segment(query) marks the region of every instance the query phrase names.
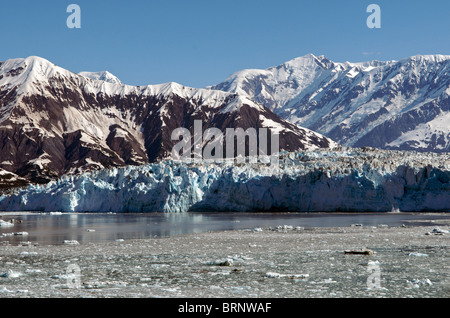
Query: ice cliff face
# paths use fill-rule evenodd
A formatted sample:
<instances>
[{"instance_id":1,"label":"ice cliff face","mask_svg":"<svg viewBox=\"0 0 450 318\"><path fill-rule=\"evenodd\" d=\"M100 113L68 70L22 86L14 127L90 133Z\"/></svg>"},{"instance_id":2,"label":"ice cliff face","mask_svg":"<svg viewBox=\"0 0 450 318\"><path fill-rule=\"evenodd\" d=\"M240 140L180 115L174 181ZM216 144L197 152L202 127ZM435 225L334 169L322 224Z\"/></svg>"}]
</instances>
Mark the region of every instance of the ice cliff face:
<instances>
[{"instance_id":1,"label":"ice cliff face","mask_svg":"<svg viewBox=\"0 0 450 318\"><path fill-rule=\"evenodd\" d=\"M343 148L335 151L325 150L309 151L281 154L279 168L267 170L267 166L261 163L236 165L233 160L212 164L187 164L168 160L137 167L114 168L75 176L67 176L46 185L32 185L0 198L0 211L53 211L76 212L173 212L196 211L320 211L324 212L349 211L450 211L450 154L421 154L414 152L383 151L371 149L359 149Z\"/></svg>"}]
</instances>

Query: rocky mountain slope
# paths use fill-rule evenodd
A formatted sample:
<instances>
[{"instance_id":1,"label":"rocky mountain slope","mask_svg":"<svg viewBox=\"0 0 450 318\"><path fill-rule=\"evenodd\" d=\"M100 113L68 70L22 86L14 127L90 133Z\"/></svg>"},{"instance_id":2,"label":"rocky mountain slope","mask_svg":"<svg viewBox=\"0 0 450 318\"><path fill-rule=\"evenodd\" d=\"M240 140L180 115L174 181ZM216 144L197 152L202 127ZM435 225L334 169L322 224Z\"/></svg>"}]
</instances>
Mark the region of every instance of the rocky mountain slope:
<instances>
[{"instance_id":1,"label":"rocky mountain slope","mask_svg":"<svg viewBox=\"0 0 450 318\"><path fill-rule=\"evenodd\" d=\"M238 93L265 105L286 120L321 133L345 146L360 147L367 146L388 149L446 152L450 151L450 56L440 55L422 55L414 56L398 61L373 61L362 63L336 63L323 56L317 57L310 54L264 70L245 70L237 72L223 82L209 88Z\"/></svg>"},{"instance_id":2,"label":"rocky mountain slope","mask_svg":"<svg viewBox=\"0 0 450 318\"><path fill-rule=\"evenodd\" d=\"M25 182L46 183L63 175L98 169L131 165L139 165L170 157L175 141L170 138L173 130L182 126L193 132L194 120L202 120L204 130L214 127L223 131L227 128L267 128L280 133L280 149L291 151L305 149L325 148L335 145L331 140L309 130L301 128L282 119L263 106L239 94L214 90L189 88L175 83L147 86L128 86L108 72L95 73L87 72L76 74L59 67L44 59L37 57L31 57L24 59L13 59L0 63L0 172L0 182L4 187L21 185Z\"/></svg>"}]
</instances>

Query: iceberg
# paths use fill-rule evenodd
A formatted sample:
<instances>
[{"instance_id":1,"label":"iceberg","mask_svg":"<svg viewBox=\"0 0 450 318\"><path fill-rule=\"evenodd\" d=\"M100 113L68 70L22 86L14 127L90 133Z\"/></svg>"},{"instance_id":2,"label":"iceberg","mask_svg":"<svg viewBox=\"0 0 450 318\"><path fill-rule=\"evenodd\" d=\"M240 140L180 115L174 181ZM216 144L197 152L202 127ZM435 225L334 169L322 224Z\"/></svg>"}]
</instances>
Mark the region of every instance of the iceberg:
<instances>
[{"instance_id":1,"label":"iceberg","mask_svg":"<svg viewBox=\"0 0 450 318\"><path fill-rule=\"evenodd\" d=\"M367 148L362 149L341 147L331 150L321 150L280 153L278 166L270 168L270 174L267 173L268 163L238 163L233 159L227 159L220 162L195 162L188 163L172 160L165 160L141 166L131 166L87 172L77 175L67 175L45 185L30 185L0 196L0 211L79 212L246 212L274 211L295 212L387 212L396 211L421 212L450 211L450 154L390 151Z\"/></svg>"},{"instance_id":2,"label":"iceberg","mask_svg":"<svg viewBox=\"0 0 450 318\"><path fill-rule=\"evenodd\" d=\"M4 221L0 219L0 227L5 227L3 228L9 227L7 228L12 227L15 225L13 223Z\"/></svg>"}]
</instances>

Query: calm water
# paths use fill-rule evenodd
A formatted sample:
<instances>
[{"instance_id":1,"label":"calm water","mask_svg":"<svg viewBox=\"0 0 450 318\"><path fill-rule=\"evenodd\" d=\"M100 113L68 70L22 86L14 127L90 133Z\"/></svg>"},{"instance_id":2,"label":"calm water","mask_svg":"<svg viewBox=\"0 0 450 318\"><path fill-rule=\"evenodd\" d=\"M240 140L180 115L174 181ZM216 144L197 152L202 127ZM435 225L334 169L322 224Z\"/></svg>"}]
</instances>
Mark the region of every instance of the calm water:
<instances>
[{"instance_id":1,"label":"calm water","mask_svg":"<svg viewBox=\"0 0 450 318\"><path fill-rule=\"evenodd\" d=\"M157 237L167 237L176 235L197 233L201 232L274 227L281 225L301 226L306 228L317 227L346 227L356 223L365 226L377 226L383 224L390 226L413 225L440 225L440 219L445 226L450 219L450 214L369 213L361 214L323 214L319 213L311 214L284 214L224 213L147 214L65 214L31 213L10 214L0 213L4 221L12 219L21 220L21 223L9 228L0 227L0 241L8 241L12 244L26 241L43 245L56 245L61 244L66 240L76 240L81 243L113 241L119 239L139 239ZM10 235L10 233L27 232L26 236Z\"/></svg>"}]
</instances>

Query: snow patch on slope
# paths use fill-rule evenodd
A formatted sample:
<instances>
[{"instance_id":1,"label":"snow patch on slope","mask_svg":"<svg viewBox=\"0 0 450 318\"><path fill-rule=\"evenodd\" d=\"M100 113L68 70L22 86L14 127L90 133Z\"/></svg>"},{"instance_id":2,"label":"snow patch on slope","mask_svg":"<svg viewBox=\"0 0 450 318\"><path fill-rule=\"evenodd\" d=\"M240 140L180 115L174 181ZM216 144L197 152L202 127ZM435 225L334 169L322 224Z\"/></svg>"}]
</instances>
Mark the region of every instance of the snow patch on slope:
<instances>
[{"instance_id":1,"label":"snow patch on slope","mask_svg":"<svg viewBox=\"0 0 450 318\"><path fill-rule=\"evenodd\" d=\"M418 148L427 148L429 144L433 143L433 139L442 138L444 139L444 143L436 145L437 149L448 149L450 145L450 134L449 130L450 120L450 113L445 113L429 122L418 125L414 130L404 133L398 138L386 146L393 148L398 148L405 144L413 145Z\"/></svg>"}]
</instances>

